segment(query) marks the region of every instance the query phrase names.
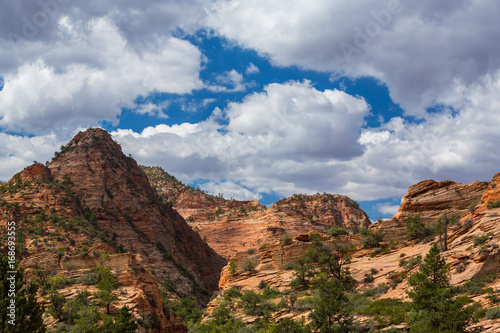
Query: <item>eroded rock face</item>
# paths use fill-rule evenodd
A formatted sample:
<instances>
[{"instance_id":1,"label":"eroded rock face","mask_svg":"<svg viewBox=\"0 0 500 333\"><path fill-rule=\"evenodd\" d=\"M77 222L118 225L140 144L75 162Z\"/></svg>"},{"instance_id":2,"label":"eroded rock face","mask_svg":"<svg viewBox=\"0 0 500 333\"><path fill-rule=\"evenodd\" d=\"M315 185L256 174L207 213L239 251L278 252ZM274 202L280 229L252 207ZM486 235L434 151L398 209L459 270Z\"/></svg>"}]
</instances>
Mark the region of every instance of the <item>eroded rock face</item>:
<instances>
[{"instance_id":1,"label":"eroded rock face","mask_svg":"<svg viewBox=\"0 0 500 333\"><path fill-rule=\"evenodd\" d=\"M117 290L118 300L110 305L110 315L116 315L121 307L127 306L134 320L139 324L137 332L166 333L187 333L187 328L180 319L174 316L164 304L158 284L155 280L151 270L145 263L145 259L140 255L127 253L109 255L108 260L104 260L104 265L111 268L112 272L116 277L119 285ZM59 255L48 252L24 259L20 265L26 268L26 277L33 276L33 269L43 269L47 274L65 276L74 281L92 272L100 263L103 257L91 255L81 255L60 257ZM78 283L58 291L67 298L75 296L78 290L87 289L91 294L99 290L93 285L82 285ZM59 321L50 316L45 316L45 322L49 328L56 328ZM145 313L155 321L155 327L145 327L144 320Z\"/></svg>"},{"instance_id":2,"label":"eroded rock face","mask_svg":"<svg viewBox=\"0 0 500 333\"><path fill-rule=\"evenodd\" d=\"M279 201L269 208L260 204L256 201L248 201L226 200L221 197L209 195L185 185L158 167L143 167L153 186L166 202L170 202L174 208L185 218L190 226L199 233L216 252L228 259L238 252L260 247L262 244L279 242L285 235L305 234L311 231L325 232L332 226L342 226L347 228L366 227L370 224L369 218L358 206L353 200L341 195L322 194L312 195L296 195Z\"/></svg>"},{"instance_id":3,"label":"eroded rock face","mask_svg":"<svg viewBox=\"0 0 500 333\"><path fill-rule=\"evenodd\" d=\"M155 270L160 280L166 276L167 271L179 273L174 275L181 280L180 287L190 288L191 284L188 280L185 272L181 272L178 267L182 267L193 276L198 284L208 289L216 289L220 271L225 262L210 248L201 239L185 222L183 218L174 210L163 204L153 191L145 174L133 159L125 156L118 144L114 142L106 131L99 129L91 129L75 136L67 146L48 165L52 178L62 183L66 181L71 182L70 187L78 208L96 214L98 227L113 238L128 252L142 254L150 267Z\"/></svg>"},{"instance_id":4,"label":"eroded rock face","mask_svg":"<svg viewBox=\"0 0 500 333\"><path fill-rule=\"evenodd\" d=\"M476 181L469 184L462 184L451 181L444 181L438 182L431 180L427 180L418 183L410 187L408 192L401 200L401 205L399 210L395 216L388 220L373 226L382 229L388 240L400 241L405 239L406 230L405 227L407 218L411 216L418 215L423 218L425 224L436 223L442 216L450 216L457 214L462 218L468 211L470 206L479 201L488 187L488 183Z\"/></svg>"}]
</instances>

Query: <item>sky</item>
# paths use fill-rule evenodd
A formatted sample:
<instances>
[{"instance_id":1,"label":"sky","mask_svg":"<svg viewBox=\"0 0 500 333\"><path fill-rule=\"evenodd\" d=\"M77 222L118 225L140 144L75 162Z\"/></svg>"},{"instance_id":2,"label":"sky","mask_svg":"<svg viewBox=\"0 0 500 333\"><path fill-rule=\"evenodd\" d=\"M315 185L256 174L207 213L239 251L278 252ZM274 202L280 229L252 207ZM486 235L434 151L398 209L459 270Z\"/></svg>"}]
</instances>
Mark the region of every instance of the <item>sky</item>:
<instances>
[{"instance_id":1,"label":"sky","mask_svg":"<svg viewBox=\"0 0 500 333\"><path fill-rule=\"evenodd\" d=\"M492 0L356 0L163 0L108 0L50 0L28 1L0 0L0 179L5 181L34 161L46 162L77 133L93 126L107 129L118 143L142 165L160 166L183 182L228 199L257 200L266 205L293 194L339 193L358 201L372 219L392 217L409 186L426 179L452 180L464 183L489 180L500 171L500 112L500 2Z\"/></svg>"}]
</instances>

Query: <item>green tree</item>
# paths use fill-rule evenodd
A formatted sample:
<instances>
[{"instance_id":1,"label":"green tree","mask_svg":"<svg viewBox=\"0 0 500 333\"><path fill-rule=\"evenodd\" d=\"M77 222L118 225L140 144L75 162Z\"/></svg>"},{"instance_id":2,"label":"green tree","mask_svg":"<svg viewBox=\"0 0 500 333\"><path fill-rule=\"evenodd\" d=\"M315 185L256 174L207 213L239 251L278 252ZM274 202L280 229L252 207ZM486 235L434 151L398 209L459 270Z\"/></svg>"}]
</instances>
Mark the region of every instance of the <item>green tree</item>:
<instances>
[{"instance_id":1,"label":"green tree","mask_svg":"<svg viewBox=\"0 0 500 333\"><path fill-rule=\"evenodd\" d=\"M379 247L381 241L382 242L383 241L383 237L384 237L382 230L379 229L375 230L366 228L362 228L358 231L363 236L362 243L364 248L372 248Z\"/></svg>"},{"instance_id":2,"label":"green tree","mask_svg":"<svg viewBox=\"0 0 500 333\"><path fill-rule=\"evenodd\" d=\"M418 215L414 215L407 218L406 223L406 235L409 240L415 240L419 241L434 234L433 228L429 226L425 226L423 218Z\"/></svg>"},{"instance_id":3,"label":"green tree","mask_svg":"<svg viewBox=\"0 0 500 333\"><path fill-rule=\"evenodd\" d=\"M314 268L312 264L310 259L306 257L298 257L294 262L293 268L295 272L294 273L295 278L290 284L291 288L298 289L302 287L307 287L309 284L309 279L314 276Z\"/></svg>"},{"instance_id":4,"label":"green tree","mask_svg":"<svg viewBox=\"0 0 500 333\"><path fill-rule=\"evenodd\" d=\"M437 244L434 244L425 258L423 267L421 272L414 273L409 279L409 283L412 288L408 293L409 296L413 301L411 305L411 311L408 317L408 321L411 326L410 332L450 333L455 332L479 332L479 329L475 330L469 327L477 321L473 318L474 308L471 306L463 308L471 300L466 297L453 298L453 294L449 286L449 266L441 256Z\"/></svg>"},{"instance_id":5,"label":"green tree","mask_svg":"<svg viewBox=\"0 0 500 333\"><path fill-rule=\"evenodd\" d=\"M38 286L35 284L26 285L24 279L24 269L18 267L18 262L15 263L9 262L9 258L0 253L0 333L8 332L11 333L23 333L27 332L34 333L42 333L46 331L42 316L44 311L44 307L37 302L37 297ZM9 307L13 307L11 301L15 303L15 316L13 316ZM11 286L15 288L15 294L10 294ZM8 272L10 271L17 271L16 275ZM15 325L10 324L15 322Z\"/></svg>"},{"instance_id":6,"label":"green tree","mask_svg":"<svg viewBox=\"0 0 500 333\"><path fill-rule=\"evenodd\" d=\"M443 246L443 251L447 251L448 249L448 227L457 223L460 219L460 215L456 214L455 214L451 216L450 217L446 215L445 215L440 218L436 227L436 231L439 235L441 242L442 240Z\"/></svg>"},{"instance_id":7,"label":"green tree","mask_svg":"<svg viewBox=\"0 0 500 333\"><path fill-rule=\"evenodd\" d=\"M48 296L45 298L49 303L48 302L47 312L54 317L60 320L64 320L65 319L64 314L64 306L66 303L66 298L62 295L56 290L52 289Z\"/></svg>"},{"instance_id":8,"label":"green tree","mask_svg":"<svg viewBox=\"0 0 500 333\"><path fill-rule=\"evenodd\" d=\"M321 282L316 289L318 295L314 298L313 305L313 310L309 316L314 327L318 329L320 333L332 333L351 332L353 328L354 322L352 316L347 312L349 300L344 292L344 286L342 282L334 279Z\"/></svg>"},{"instance_id":9,"label":"green tree","mask_svg":"<svg viewBox=\"0 0 500 333\"><path fill-rule=\"evenodd\" d=\"M132 333L136 332L137 326L137 324L132 319L128 309L125 305L120 310L118 314L115 318L114 324L112 327L111 332L114 333Z\"/></svg>"}]
</instances>

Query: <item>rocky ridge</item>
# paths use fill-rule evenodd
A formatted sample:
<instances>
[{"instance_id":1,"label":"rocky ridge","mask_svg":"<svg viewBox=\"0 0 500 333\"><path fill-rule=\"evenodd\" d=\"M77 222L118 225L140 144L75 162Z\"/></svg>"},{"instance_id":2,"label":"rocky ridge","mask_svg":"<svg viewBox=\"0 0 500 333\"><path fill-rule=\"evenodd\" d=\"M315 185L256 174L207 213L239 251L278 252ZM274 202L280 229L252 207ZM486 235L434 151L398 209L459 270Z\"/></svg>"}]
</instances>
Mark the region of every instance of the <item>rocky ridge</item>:
<instances>
[{"instance_id":1,"label":"rocky ridge","mask_svg":"<svg viewBox=\"0 0 500 333\"><path fill-rule=\"evenodd\" d=\"M406 232L404 222L408 216L419 215L423 217L426 224L435 223L442 215L460 214L460 220L457 225L448 227L448 250L441 253L450 266L452 286L460 286L466 282L493 274L497 278L500 269L500 173L489 183L476 182L466 185L450 182L425 181L412 186L403 198L400 210L392 219L373 224L371 228L384 230L385 240L378 249L367 249L362 246L362 235L347 235L335 237L323 237L324 247L331 247L333 243L352 244L350 253L352 257L349 267L353 277L357 282L357 288L360 293L376 290L382 285L392 286L383 295L374 297L401 299L408 302L407 292L410 287L407 279L412 273L417 271L421 260L429 250L433 242L438 241L436 237L429 243L409 241L404 236ZM250 290L260 293L264 284L288 294L289 286L294 277L293 271L289 269L296 259L304 255L310 246L309 234L295 236L289 243L277 243L258 250L238 253L231 260L233 267L232 274L229 265L223 269L220 282L221 294L209 304L210 311L227 303L228 298L224 291L235 288L241 291ZM469 295L472 299L486 309L496 306L487 297L500 297L500 279L494 278L484 285L492 290L489 294L477 292ZM272 320L279 321L285 318L307 318L309 310L300 306L292 306L272 313ZM479 324L483 326L483 332L497 332L500 328L500 323L495 320L488 320L483 318ZM248 316L237 304L232 307L236 317L248 323L254 322L256 317ZM357 320L369 323L374 317L360 315L356 315ZM306 295L298 298L307 300L307 292L301 292ZM407 328L404 324L397 327ZM367 274L373 278L366 279Z\"/></svg>"},{"instance_id":2,"label":"rocky ridge","mask_svg":"<svg viewBox=\"0 0 500 333\"><path fill-rule=\"evenodd\" d=\"M277 243L286 235L304 234L314 230L324 233L332 226L340 226L348 228L367 227L370 223L368 216L359 207L356 202L345 196L328 194L304 195L297 195L278 201L269 208L260 204L256 201L248 201L226 200L219 196L212 196L181 183L173 177L158 167L142 167L159 195L184 217L191 227L199 233L216 252L228 259L239 252L259 247L267 243Z\"/></svg>"},{"instance_id":3,"label":"rocky ridge","mask_svg":"<svg viewBox=\"0 0 500 333\"><path fill-rule=\"evenodd\" d=\"M146 176L133 159L125 156L118 144L114 142L106 131L99 129L91 129L77 135L55 155L54 159L45 166L39 163L35 163L13 176L11 180L0 185L0 228L4 229L8 221L16 221L16 250L23 262L51 253L62 258L87 255L92 248L105 248L107 253L127 253L141 256L142 265L150 270L161 286L165 284L175 285L174 292L178 295L187 295L202 302L210 296L210 291L217 289L221 269L226 261L214 251L189 227L181 216L155 194Z\"/></svg>"}]
</instances>

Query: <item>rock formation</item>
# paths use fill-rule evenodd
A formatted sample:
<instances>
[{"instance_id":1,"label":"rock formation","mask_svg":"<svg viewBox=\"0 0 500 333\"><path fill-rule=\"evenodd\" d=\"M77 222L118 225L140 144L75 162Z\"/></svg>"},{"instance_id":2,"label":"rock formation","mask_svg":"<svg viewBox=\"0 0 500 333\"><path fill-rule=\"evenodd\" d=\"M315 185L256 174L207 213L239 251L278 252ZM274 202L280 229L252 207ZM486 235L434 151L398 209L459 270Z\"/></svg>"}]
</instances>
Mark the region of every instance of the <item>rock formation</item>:
<instances>
[{"instance_id":1,"label":"rock formation","mask_svg":"<svg viewBox=\"0 0 500 333\"><path fill-rule=\"evenodd\" d=\"M418 215L423 218L425 224L430 224L435 223L442 217L457 214L462 217L466 214L471 206L478 202L488 187L488 183L476 181L469 184L462 184L451 181L445 181L437 182L433 180L427 180L418 183L410 187L408 192L401 200L401 205L395 216L388 220L384 221L375 227L382 229L388 240L400 241L405 239L406 230L405 227L407 218L411 216Z\"/></svg>"},{"instance_id":2,"label":"rock formation","mask_svg":"<svg viewBox=\"0 0 500 333\"><path fill-rule=\"evenodd\" d=\"M327 194L305 195L296 195L279 201L268 208L255 201L248 201L226 200L220 197L210 195L183 184L161 169L156 167L142 167L153 186L165 202L169 202L206 241L215 251L226 258L230 258L238 252L260 247L262 244L279 242L285 235L303 234L312 231L326 232L331 226L342 226L346 228L352 228L367 227L370 223L368 216L358 206L356 202L345 196Z\"/></svg>"},{"instance_id":3,"label":"rock formation","mask_svg":"<svg viewBox=\"0 0 500 333\"><path fill-rule=\"evenodd\" d=\"M188 295L201 301L210 295L210 290L217 290L221 268L225 265L225 260L207 245L186 223L180 215L155 194L145 174L132 158L124 156L119 145L113 141L106 131L99 129L91 129L77 135L55 155L54 159L46 166L36 163L28 167L0 186L0 211L2 218L0 226L5 226L8 221L16 221L17 251L24 263L48 252L60 257L72 257L90 254L93 250L103 253L124 252L141 257L141 264L149 269L161 285L166 282L175 284L177 295Z\"/></svg>"}]
</instances>

